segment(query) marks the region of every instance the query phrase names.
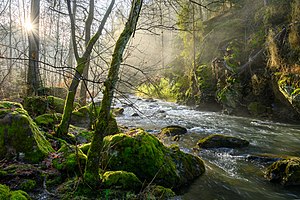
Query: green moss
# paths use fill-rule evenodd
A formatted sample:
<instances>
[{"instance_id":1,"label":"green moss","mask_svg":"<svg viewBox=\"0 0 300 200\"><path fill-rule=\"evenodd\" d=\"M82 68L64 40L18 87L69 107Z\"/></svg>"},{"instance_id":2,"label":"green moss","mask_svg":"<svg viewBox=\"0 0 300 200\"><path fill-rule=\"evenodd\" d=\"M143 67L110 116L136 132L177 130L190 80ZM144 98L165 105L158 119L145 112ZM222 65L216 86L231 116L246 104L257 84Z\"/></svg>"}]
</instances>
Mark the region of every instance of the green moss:
<instances>
[{"instance_id":1,"label":"green moss","mask_svg":"<svg viewBox=\"0 0 300 200\"><path fill-rule=\"evenodd\" d=\"M166 188L162 186L156 185L158 186L154 186L150 187L150 191L146 193L149 193L149 195L153 195L155 197L152 199L169 199L175 196L176 195L170 188Z\"/></svg>"},{"instance_id":2,"label":"green moss","mask_svg":"<svg viewBox=\"0 0 300 200\"><path fill-rule=\"evenodd\" d=\"M168 187L179 187L196 177L201 175L204 171L204 164L199 158L179 151L177 152L164 146L156 137L147 133L141 129L135 129L125 134L120 134L104 137L104 151L106 154L103 158L102 164L109 170L114 171L124 170L122 171L134 172L141 181L145 180L149 182L154 181L154 183ZM199 168L198 173L193 173L198 170L192 170L190 174L185 178L182 176L189 170L185 160L191 158L195 158L195 162L191 162L188 164L193 164L190 168Z\"/></svg>"},{"instance_id":3,"label":"green moss","mask_svg":"<svg viewBox=\"0 0 300 200\"><path fill-rule=\"evenodd\" d=\"M300 158L298 157L292 157L292 158L280 160L276 162L275 162L270 166L268 167L265 175L267 179L268 179L273 182L281 183L283 185L300 185Z\"/></svg>"},{"instance_id":4,"label":"green moss","mask_svg":"<svg viewBox=\"0 0 300 200\"><path fill-rule=\"evenodd\" d=\"M20 189L26 191L32 191L36 186L36 181L34 180L29 179L25 179L20 185Z\"/></svg>"},{"instance_id":5,"label":"green moss","mask_svg":"<svg viewBox=\"0 0 300 200\"><path fill-rule=\"evenodd\" d=\"M3 200L29 200L31 199L29 195L25 192L21 190L14 191L10 191L9 187L5 185L0 184L0 199Z\"/></svg>"},{"instance_id":6,"label":"green moss","mask_svg":"<svg viewBox=\"0 0 300 200\"><path fill-rule=\"evenodd\" d=\"M86 156L77 146L77 151L76 148L74 145L70 145L66 143L62 145L62 146L57 152L59 155L60 156L52 160L52 163L55 168L62 171L73 172L78 172L79 168L79 163L82 170L84 167L86 160Z\"/></svg>"},{"instance_id":7,"label":"green moss","mask_svg":"<svg viewBox=\"0 0 300 200\"><path fill-rule=\"evenodd\" d=\"M80 146L79 147L82 152L87 155L89 148L90 150L91 143L87 143L85 144L84 144Z\"/></svg>"},{"instance_id":8,"label":"green moss","mask_svg":"<svg viewBox=\"0 0 300 200\"><path fill-rule=\"evenodd\" d=\"M9 187L5 185L0 184L0 199L7 200L5 199L9 199L10 191Z\"/></svg>"},{"instance_id":9,"label":"green moss","mask_svg":"<svg viewBox=\"0 0 300 200\"><path fill-rule=\"evenodd\" d=\"M38 162L44 158L48 153L54 151L49 143L44 136L39 130L37 126L22 107L20 104L17 108L15 103L13 103L9 106L13 107L8 111L5 109L7 111L5 115L0 116L1 123L0 130L0 157L8 157L21 156L21 154L24 154L24 159L30 162ZM0 100L0 105L8 107L6 106L11 102L1 102Z\"/></svg>"},{"instance_id":10,"label":"green moss","mask_svg":"<svg viewBox=\"0 0 300 200\"><path fill-rule=\"evenodd\" d=\"M244 147L249 145L249 142L245 140L237 138L231 136L227 136L218 134L212 134L198 141L197 144L200 148L239 148Z\"/></svg>"},{"instance_id":11,"label":"green moss","mask_svg":"<svg viewBox=\"0 0 300 200\"><path fill-rule=\"evenodd\" d=\"M102 182L105 188L108 188L113 189L111 188L126 190L136 191L136 192L140 191L141 187L142 187L142 183L136 176L136 175L130 172L122 171L106 171L102 176Z\"/></svg>"},{"instance_id":12,"label":"green moss","mask_svg":"<svg viewBox=\"0 0 300 200\"><path fill-rule=\"evenodd\" d=\"M59 113L54 113L52 114L44 114L37 117L35 119L36 124L42 127L49 129L54 129L55 125L59 123L62 117L63 116Z\"/></svg>"},{"instance_id":13,"label":"green moss","mask_svg":"<svg viewBox=\"0 0 300 200\"><path fill-rule=\"evenodd\" d=\"M21 190L16 190L18 191L12 191L11 193L10 200L29 200L31 199L29 195L25 192Z\"/></svg>"},{"instance_id":14,"label":"green moss","mask_svg":"<svg viewBox=\"0 0 300 200\"><path fill-rule=\"evenodd\" d=\"M164 135L169 136L181 135L187 133L187 129L183 127L174 125L170 126L169 126L162 128L160 134Z\"/></svg>"},{"instance_id":15,"label":"green moss","mask_svg":"<svg viewBox=\"0 0 300 200\"><path fill-rule=\"evenodd\" d=\"M9 174L6 172L6 171L0 170L0 177L4 177L5 176Z\"/></svg>"},{"instance_id":16,"label":"green moss","mask_svg":"<svg viewBox=\"0 0 300 200\"><path fill-rule=\"evenodd\" d=\"M29 114L31 116L36 116L41 115L46 113L48 108L48 105L46 97L39 96L35 96L33 97L26 97L24 100L24 101L23 105L25 109Z\"/></svg>"}]
</instances>

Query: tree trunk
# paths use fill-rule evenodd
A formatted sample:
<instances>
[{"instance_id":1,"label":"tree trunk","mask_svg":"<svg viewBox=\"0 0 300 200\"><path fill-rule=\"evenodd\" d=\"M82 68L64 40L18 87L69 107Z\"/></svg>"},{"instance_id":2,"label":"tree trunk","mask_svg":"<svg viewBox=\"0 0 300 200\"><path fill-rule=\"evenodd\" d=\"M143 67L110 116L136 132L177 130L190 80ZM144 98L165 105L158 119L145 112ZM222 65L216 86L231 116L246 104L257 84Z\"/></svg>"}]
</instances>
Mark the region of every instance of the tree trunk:
<instances>
[{"instance_id":1,"label":"tree trunk","mask_svg":"<svg viewBox=\"0 0 300 200\"><path fill-rule=\"evenodd\" d=\"M28 95L33 95L31 94L37 95L38 88L42 87L41 86L41 84L38 61L39 63L39 22L40 4L40 0L32 0L31 2L31 6L30 21L32 24L33 28L34 29L29 32L28 31L29 49L29 65L27 79L27 83L28 87L27 92Z\"/></svg>"},{"instance_id":2,"label":"tree trunk","mask_svg":"<svg viewBox=\"0 0 300 200\"><path fill-rule=\"evenodd\" d=\"M127 22L123 30L116 43L107 79L105 82L105 87L101 104L100 112L96 122L96 128L89 152L84 176L86 182L91 185L95 186L99 183L100 177L98 172L101 159L101 153L103 138L108 135L112 134L110 126L113 123L110 111L114 93L115 87L118 80L118 76L121 62L122 62L123 53L129 40L131 36L134 32L136 27L143 1L144 0L133 0L129 17Z\"/></svg>"},{"instance_id":3,"label":"tree trunk","mask_svg":"<svg viewBox=\"0 0 300 200\"><path fill-rule=\"evenodd\" d=\"M70 16L72 32L72 38L74 53L77 63L76 71L74 76L66 98L65 105L61 122L58 126L56 133L58 137L66 136L68 132L70 118L73 110L73 106L77 89L84 69L86 64L90 57L93 47L99 38L102 33L105 24L112 10L115 0L112 0L101 22L95 35L89 41L85 51L82 56L83 57L79 57L75 36L75 23L74 18L71 11L71 7L70 0L68 0L68 9Z\"/></svg>"},{"instance_id":4,"label":"tree trunk","mask_svg":"<svg viewBox=\"0 0 300 200\"><path fill-rule=\"evenodd\" d=\"M80 99L79 101L82 106L86 105L87 92L88 82L86 81L88 78L90 62L90 56L89 56L84 69L83 74L83 80L81 84L80 95ZM89 42L91 38L91 28L94 16L94 0L90 0L89 13L88 17L85 23L85 45L87 48Z\"/></svg>"}]
</instances>

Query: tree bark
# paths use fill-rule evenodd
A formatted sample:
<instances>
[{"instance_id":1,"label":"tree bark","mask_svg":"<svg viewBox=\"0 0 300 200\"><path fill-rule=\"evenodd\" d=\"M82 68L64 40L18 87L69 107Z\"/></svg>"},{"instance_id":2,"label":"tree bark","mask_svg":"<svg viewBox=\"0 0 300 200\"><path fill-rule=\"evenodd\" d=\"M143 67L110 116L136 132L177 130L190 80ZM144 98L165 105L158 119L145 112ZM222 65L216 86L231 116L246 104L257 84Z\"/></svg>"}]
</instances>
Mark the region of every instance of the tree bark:
<instances>
[{"instance_id":1,"label":"tree bark","mask_svg":"<svg viewBox=\"0 0 300 200\"><path fill-rule=\"evenodd\" d=\"M82 106L86 105L87 92L88 82L86 81L88 78L90 62L90 56L89 56L84 69L83 74L83 80L81 84L80 95L80 99L79 101ZM90 0L89 12L88 17L85 23L85 45L87 48L89 42L91 38L91 28L94 16L94 0Z\"/></svg>"},{"instance_id":2,"label":"tree bark","mask_svg":"<svg viewBox=\"0 0 300 200\"><path fill-rule=\"evenodd\" d=\"M134 33L136 27L143 1L144 0L133 0L129 17L123 30L116 43L107 79L105 82L105 87L102 100L99 114L97 118L95 132L88 155L86 167L84 177L85 181L89 184L95 186L99 183L100 177L98 172L101 159L101 153L103 138L108 135L112 134L110 125L114 124L113 123L112 118L110 112L116 84L118 80L118 76L120 67L122 61L123 53L130 38Z\"/></svg>"},{"instance_id":3,"label":"tree bark","mask_svg":"<svg viewBox=\"0 0 300 200\"><path fill-rule=\"evenodd\" d=\"M99 26L97 31L94 36L90 39L84 53L83 53L82 57L79 57L79 55L76 42L75 33L75 20L72 14L70 0L67 1L68 5L68 9L70 17L71 22L72 40L75 58L77 63L75 75L72 80L71 86L69 88L68 94L66 98L65 105L61 122L58 126L56 133L58 137L66 136L68 132L70 118L73 110L73 106L77 89L83 72L86 64L88 61L93 48L93 47L99 38L102 33L105 24L110 14L115 3L115 0L112 0Z\"/></svg>"},{"instance_id":4,"label":"tree bark","mask_svg":"<svg viewBox=\"0 0 300 200\"><path fill-rule=\"evenodd\" d=\"M42 87L41 86L41 84L38 61L39 63L39 22L40 4L40 0L32 0L31 2L31 6L30 21L32 24L33 28L34 29L29 32L28 31L29 49L29 63L27 79L27 84L28 86L27 91L27 95L33 95L31 94L37 95L38 88Z\"/></svg>"}]
</instances>

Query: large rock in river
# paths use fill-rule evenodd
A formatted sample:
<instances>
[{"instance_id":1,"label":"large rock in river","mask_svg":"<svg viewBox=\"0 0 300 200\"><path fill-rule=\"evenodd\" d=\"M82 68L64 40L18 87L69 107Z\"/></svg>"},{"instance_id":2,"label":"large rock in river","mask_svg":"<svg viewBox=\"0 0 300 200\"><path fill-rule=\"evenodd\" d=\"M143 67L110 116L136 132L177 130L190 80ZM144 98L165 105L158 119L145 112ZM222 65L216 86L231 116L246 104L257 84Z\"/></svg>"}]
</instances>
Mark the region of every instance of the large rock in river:
<instances>
[{"instance_id":1,"label":"large rock in river","mask_svg":"<svg viewBox=\"0 0 300 200\"><path fill-rule=\"evenodd\" d=\"M249 142L245 140L238 138L230 136L227 136L219 134L213 134L199 140L197 144L200 148L208 149L211 148L238 148L245 147L249 145Z\"/></svg>"},{"instance_id":2,"label":"large rock in river","mask_svg":"<svg viewBox=\"0 0 300 200\"><path fill-rule=\"evenodd\" d=\"M277 182L287 186L288 185L300 185L300 158L298 157L292 157L292 158L280 160L276 162L275 162L270 166L268 168L266 172L265 177L272 182Z\"/></svg>"},{"instance_id":3,"label":"large rock in river","mask_svg":"<svg viewBox=\"0 0 300 200\"><path fill-rule=\"evenodd\" d=\"M5 158L17 158L34 163L39 161L45 157L48 153L54 151L51 146L49 142L45 139L44 135L40 132L37 126L33 121L28 114L23 108L21 104L5 101L0 101L0 159Z\"/></svg>"},{"instance_id":4,"label":"large rock in river","mask_svg":"<svg viewBox=\"0 0 300 200\"><path fill-rule=\"evenodd\" d=\"M183 127L176 125L170 125L172 126L168 126L161 129L160 135L165 136L170 136L181 135L187 133L187 129L184 127Z\"/></svg>"},{"instance_id":5,"label":"large rock in river","mask_svg":"<svg viewBox=\"0 0 300 200\"><path fill-rule=\"evenodd\" d=\"M205 169L204 162L199 157L189 154L184 153L177 148L169 148L165 146L154 136L149 134L141 129L135 129L125 134L120 134L104 137L104 152L108 153L104 157L103 164L107 170L117 171L122 170L134 173L142 182L146 180L149 184L152 180L156 184L171 188L178 188L187 184L194 179L204 173Z\"/></svg>"}]
</instances>

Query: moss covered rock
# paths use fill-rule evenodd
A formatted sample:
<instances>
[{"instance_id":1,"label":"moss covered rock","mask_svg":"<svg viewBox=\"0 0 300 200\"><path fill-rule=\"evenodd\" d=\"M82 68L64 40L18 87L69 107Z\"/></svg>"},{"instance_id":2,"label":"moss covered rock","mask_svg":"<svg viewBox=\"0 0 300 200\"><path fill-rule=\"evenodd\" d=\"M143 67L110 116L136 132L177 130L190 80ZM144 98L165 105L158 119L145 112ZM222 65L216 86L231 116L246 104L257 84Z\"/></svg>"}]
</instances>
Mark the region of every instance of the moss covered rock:
<instances>
[{"instance_id":1,"label":"moss covered rock","mask_svg":"<svg viewBox=\"0 0 300 200\"><path fill-rule=\"evenodd\" d=\"M25 192L21 190L14 191L10 191L10 188L8 186L0 184L0 199L3 200L29 200L31 199L29 195Z\"/></svg>"},{"instance_id":2,"label":"moss covered rock","mask_svg":"<svg viewBox=\"0 0 300 200\"><path fill-rule=\"evenodd\" d=\"M67 90L65 88L59 87L42 87L38 89L38 95L41 96L53 96L58 97L64 99L66 98L67 94Z\"/></svg>"},{"instance_id":3,"label":"moss covered rock","mask_svg":"<svg viewBox=\"0 0 300 200\"><path fill-rule=\"evenodd\" d=\"M268 112L268 108L266 106L259 102L251 102L247 107L249 112L250 112L251 115L256 116L262 116L267 114Z\"/></svg>"},{"instance_id":4,"label":"moss covered rock","mask_svg":"<svg viewBox=\"0 0 300 200\"><path fill-rule=\"evenodd\" d=\"M198 141L197 144L200 148L208 149L209 148L238 148L245 147L249 145L249 142L245 140L239 138L217 134L212 134Z\"/></svg>"},{"instance_id":5,"label":"moss covered rock","mask_svg":"<svg viewBox=\"0 0 300 200\"><path fill-rule=\"evenodd\" d=\"M49 153L54 151L49 143L28 114L23 108L21 104L4 101L0 101L0 158L16 158L23 159L30 162L37 162L41 160Z\"/></svg>"},{"instance_id":6,"label":"moss covered rock","mask_svg":"<svg viewBox=\"0 0 300 200\"><path fill-rule=\"evenodd\" d=\"M141 190L142 186L142 182L137 178L135 174L131 172L121 171L106 171L102 176L102 182L105 188L116 189L120 189L124 190L135 191L137 192Z\"/></svg>"},{"instance_id":7,"label":"moss covered rock","mask_svg":"<svg viewBox=\"0 0 300 200\"><path fill-rule=\"evenodd\" d=\"M59 124L59 123L62 118L62 114L58 113L48 114L49 113L38 116L34 119L36 123L36 124L45 129L50 129L54 130L55 125Z\"/></svg>"},{"instance_id":8,"label":"moss covered rock","mask_svg":"<svg viewBox=\"0 0 300 200\"><path fill-rule=\"evenodd\" d=\"M51 96L34 96L30 97L26 97L24 100L24 107L28 112L30 116L36 116L41 115L47 113L63 113L64 108L65 100L57 97ZM74 103L74 108L77 108L81 106L77 103Z\"/></svg>"},{"instance_id":9,"label":"moss covered rock","mask_svg":"<svg viewBox=\"0 0 300 200\"><path fill-rule=\"evenodd\" d=\"M76 126L84 127L86 128L90 128L91 126L91 114L88 106L84 106L78 109L73 111L71 117L70 123Z\"/></svg>"},{"instance_id":10,"label":"moss covered rock","mask_svg":"<svg viewBox=\"0 0 300 200\"><path fill-rule=\"evenodd\" d=\"M181 135L187 133L187 129L183 127L175 125L170 125L172 126L169 126L162 128L160 134L164 136L170 136Z\"/></svg>"},{"instance_id":11,"label":"moss covered rock","mask_svg":"<svg viewBox=\"0 0 300 200\"><path fill-rule=\"evenodd\" d=\"M57 152L57 156L52 161L53 166L57 169L61 171L72 172L78 172L81 168L83 171L86 161L86 155L82 152L80 148L77 147L66 143L62 145L62 146Z\"/></svg>"},{"instance_id":12,"label":"moss covered rock","mask_svg":"<svg viewBox=\"0 0 300 200\"><path fill-rule=\"evenodd\" d=\"M176 195L170 188L166 188L162 186L156 185L152 185L148 187L147 187L145 191L140 195L142 199L154 200L159 199L170 199Z\"/></svg>"},{"instance_id":13,"label":"moss covered rock","mask_svg":"<svg viewBox=\"0 0 300 200\"><path fill-rule=\"evenodd\" d=\"M286 186L291 185L300 185L300 158L298 157L292 157L294 158L285 159L275 162L270 166L268 167L266 172L265 177L272 182L276 182Z\"/></svg>"},{"instance_id":14,"label":"moss covered rock","mask_svg":"<svg viewBox=\"0 0 300 200\"><path fill-rule=\"evenodd\" d=\"M125 134L120 134L104 137L104 150L107 154L103 159L103 165L107 167L108 170L117 171L122 170L134 173L142 182L146 180L148 182L152 181L156 184L171 188L178 188L186 184L190 181L204 173L205 169L203 161L199 157L184 153L177 149L176 150L166 147L154 136L149 134L141 129L135 129Z\"/></svg>"}]
</instances>

